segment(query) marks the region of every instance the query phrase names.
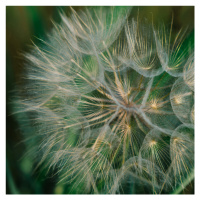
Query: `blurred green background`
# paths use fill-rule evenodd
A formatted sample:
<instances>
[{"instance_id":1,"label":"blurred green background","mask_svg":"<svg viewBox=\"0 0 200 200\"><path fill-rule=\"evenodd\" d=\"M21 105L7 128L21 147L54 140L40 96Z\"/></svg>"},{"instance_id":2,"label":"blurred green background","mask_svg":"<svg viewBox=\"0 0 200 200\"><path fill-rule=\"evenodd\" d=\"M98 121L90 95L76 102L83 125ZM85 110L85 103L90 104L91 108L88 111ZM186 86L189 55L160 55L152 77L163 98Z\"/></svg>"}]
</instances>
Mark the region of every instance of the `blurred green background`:
<instances>
[{"instance_id":1,"label":"blurred green background","mask_svg":"<svg viewBox=\"0 0 200 200\"><path fill-rule=\"evenodd\" d=\"M51 19L56 22L60 21L59 13L62 9L68 16L70 12L70 7L52 6L7 6L6 9L6 103L6 180L6 194L56 194L65 193L65 188L61 185L56 185L56 177L47 177L45 173L39 173L34 171L35 164L30 158L22 156L27 150L25 146L22 142L23 138L19 128L19 122L16 120L14 115L11 115L12 111L9 101L12 101L12 92L15 88L16 84L20 82L20 78L24 71L24 61L21 53L29 51L32 39L37 45L38 41L36 38L45 39L45 35L50 31L53 26ZM174 34L178 32L181 28L186 29L189 34L194 34L194 7L174 6L150 6L146 7L133 7L130 17L137 17L139 11L139 18L152 22L152 17L155 24L163 23L170 27L172 16L174 16L173 31ZM194 181L181 193L194 193ZM85 8L81 6L73 7L77 11Z\"/></svg>"}]
</instances>

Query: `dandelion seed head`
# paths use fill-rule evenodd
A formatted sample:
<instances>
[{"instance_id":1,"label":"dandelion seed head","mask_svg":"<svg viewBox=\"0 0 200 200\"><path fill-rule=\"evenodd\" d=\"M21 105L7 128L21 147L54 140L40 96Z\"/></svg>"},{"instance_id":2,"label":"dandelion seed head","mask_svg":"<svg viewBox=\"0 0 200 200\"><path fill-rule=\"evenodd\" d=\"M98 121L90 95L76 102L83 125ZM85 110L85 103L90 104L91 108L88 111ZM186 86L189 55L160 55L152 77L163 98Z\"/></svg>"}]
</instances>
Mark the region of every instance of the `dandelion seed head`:
<instances>
[{"instance_id":1,"label":"dandelion seed head","mask_svg":"<svg viewBox=\"0 0 200 200\"><path fill-rule=\"evenodd\" d=\"M72 7L70 17L61 13L61 24L54 24L54 28L46 41L42 41L41 47L34 44L33 51L26 55L28 69L26 77L27 81L26 90L16 103L17 107L15 112L19 114L25 113L29 116L31 125L35 131L29 140L33 137L37 138L36 142L32 141L27 144L35 148L34 152L38 157L39 161L37 165L55 171L59 181L66 185L72 193L77 189L78 193L123 193L126 188L136 186L141 189L143 186L148 193L156 193L167 192L186 178L193 168L194 100L194 54L183 49L184 34L180 31L172 42L171 39L171 27L169 33L162 28L157 30L151 25L144 24L137 19L129 20L130 7L96 7L86 9L77 13Z\"/></svg>"}]
</instances>

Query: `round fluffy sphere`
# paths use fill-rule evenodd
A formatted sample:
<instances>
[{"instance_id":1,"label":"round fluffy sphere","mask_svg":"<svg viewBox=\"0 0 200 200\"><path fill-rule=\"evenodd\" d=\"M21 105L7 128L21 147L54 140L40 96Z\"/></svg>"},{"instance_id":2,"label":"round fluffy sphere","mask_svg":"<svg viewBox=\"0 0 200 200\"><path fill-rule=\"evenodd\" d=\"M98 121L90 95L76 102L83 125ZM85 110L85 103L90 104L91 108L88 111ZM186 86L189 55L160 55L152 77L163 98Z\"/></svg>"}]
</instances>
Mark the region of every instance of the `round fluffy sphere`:
<instances>
[{"instance_id":1,"label":"round fluffy sphere","mask_svg":"<svg viewBox=\"0 0 200 200\"><path fill-rule=\"evenodd\" d=\"M130 7L98 7L86 9L77 14L72 8L70 18L61 13L61 23L56 25L46 39L40 46L34 45L32 52L26 54L27 64L26 85L17 102L16 111L23 121L26 115L32 130L24 134L30 149L30 155L35 158L38 165L53 171L58 178L58 182L63 182L71 193L127 193L134 192L136 187L138 193L169 193L176 185L180 186L187 178L193 170L194 166L193 138L194 130L194 55L191 49L184 49L184 36L180 31L173 41L171 37L171 29L167 32L167 27L157 30L151 25L144 25L138 20L128 18Z\"/></svg>"}]
</instances>

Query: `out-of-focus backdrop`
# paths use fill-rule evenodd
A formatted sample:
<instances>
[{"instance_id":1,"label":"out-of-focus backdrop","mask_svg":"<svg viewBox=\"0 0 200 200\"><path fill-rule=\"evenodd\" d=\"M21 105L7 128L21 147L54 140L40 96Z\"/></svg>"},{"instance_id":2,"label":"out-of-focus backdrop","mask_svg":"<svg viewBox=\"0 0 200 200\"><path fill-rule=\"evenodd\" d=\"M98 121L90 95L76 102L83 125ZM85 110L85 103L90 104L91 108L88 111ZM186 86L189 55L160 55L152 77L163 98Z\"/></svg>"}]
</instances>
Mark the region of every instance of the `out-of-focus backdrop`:
<instances>
[{"instance_id":1,"label":"out-of-focus backdrop","mask_svg":"<svg viewBox=\"0 0 200 200\"><path fill-rule=\"evenodd\" d=\"M30 158L23 156L25 151L27 151L23 142L23 138L19 128L19 123L12 114L12 110L9 102L12 101L12 93L20 79L24 71L24 62L22 54L30 50L31 40L32 40L37 44L38 40L35 38L40 38L45 39L45 35L50 31L53 26L51 19L52 20L59 23L60 19L59 14L61 10L69 14L70 10L70 7L38 6L7 6L6 9L6 98L7 102L6 107L6 194L60 194L65 193L64 187L61 185L56 185L55 177L47 177L45 173L39 173L34 171L34 165ZM174 6L164 6L160 7L156 6L149 6L147 7L133 7L130 17L135 17L135 19L138 15L141 20L145 20L152 24L152 19L155 24L163 23L170 27L173 15L173 34L177 33L181 28L186 29L189 34L194 33L194 7ZM194 181L181 193L194 193ZM83 9L85 7L78 6L73 8L77 11Z\"/></svg>"}]
</instances>

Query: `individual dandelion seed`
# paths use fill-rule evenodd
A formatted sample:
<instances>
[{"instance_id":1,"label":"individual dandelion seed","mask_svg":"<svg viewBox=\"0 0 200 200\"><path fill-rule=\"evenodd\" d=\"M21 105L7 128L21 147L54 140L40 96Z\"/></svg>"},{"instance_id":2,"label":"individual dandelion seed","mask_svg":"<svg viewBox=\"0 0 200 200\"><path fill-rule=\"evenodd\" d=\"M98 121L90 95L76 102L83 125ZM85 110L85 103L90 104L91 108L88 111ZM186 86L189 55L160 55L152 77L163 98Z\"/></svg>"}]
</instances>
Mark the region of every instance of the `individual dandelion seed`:
<instances>
[{"instance_id":1,"label":"individual dandelion seed","mask_svg":"<svg viewBox=\"0 0 200 200\"><path fill-rule=\"evenodd\" d=\"M144 158L152 162L152 171L153 169L155 164L160 167L161 170L165 171L170 163L170 156L169 154L170 146L169 144L170 136L162 133L159 131L155 129L153 129L148 133L144 139L144 140L140 149L139 158Z\"/></svg>"},{"instance_id":2,"label":"individual dandelion seed","mask_svg":"<svg viewBox=\"0 0 200 200\"><path fill-rule=\"evenodd\" d=\"M162 79L165 75L166 74L162 74L161 76L156 77L152 83L152 86L147 95L146 99L147 100L142 102L142 106L140 108L140 112L141 114L146 120L150 125L159 130L159 128L161 132L166 132L164 133L169 134L169 129L173 130L180 123L173 110L171 105L170 98L170 92L171 86L167 87L163 87L165 88L159 86L160 78Z\"/></svg>"},{"instance_id":3,"label":"individual dandelion seed","mask_svg":"<svg viewBox=\"0 0 200 200\"><path fill-rule=\"evenodd\" d=\"M126 34L129 51L129 55L124 60L124 62L135 70L142 75L146 77L150 77L157 76L163 72L156 47L156 42L153 33L153 27L151 26L145 27L147 26L142 26L138 19L137 20L137 21L132 20L132 21L131 25L127 24L125 30L126 30Z\"/></svg>"},{"instance_id":4,"label":"individual dandelion seed","mask_svg":"<svg viewBox=\"0 0 200 200\"><path fill-rule=\"evenodd\" d=\"M18 108L16 113L25 112L29 115L31 124L35 131L30 138L37 137L37 142L31 142L38 159L37 168L43 167L49 171L54 171L57 182L64 184L66 193L151 193L169 193L173 187L181 183L193 169L193 164L184 164L191 162L180 160L188 155L193 156L193 152L185 154L183 148L186 143L182 142L184 135L190 134L190 127L193 122L194 105L193 98L194 91L190 90L190 85L187 81L191 79L189 73L194 68L189 66L193 61L182 55L179 49L182 43L180 32L172 45L170 39L163 40L163 38L171 37L164 32L157 32L153 25L143 25L140 20L128 19L130 8L110 7L95 7L86 9L78 13L71 9L71 17L66 17L62 12L60 24L54 24L52 32L48 35L48 39L39 46L34 44L32 52L26 55L28 69L27 74L27 90L18 102ZM181 145L174 142L177 134L181 138ZM181 148L182 153L176 160L176 154ZM186 127L183 134L179 134L182 126ZM193 144L187 147L188 153ZM175 179L170 175L173 171ZM176 44L180 36L181 40Z\"/></svg>"},{"instance_id":5,"label":"individual dandelion seed","mask_svg":"<svg viewBox=\"0 0 200 200\"><path fill-rule=\"evenodd\" d=\"M127 67L123 61L120 59L127 56L126 55L128 54L128 49L127 44L124 37L120 36L122 37L118 36L120 37L109 47L109 51L107 51L101 52L100 58L103 66L106 71L108 71L112 72L113 70L117 71L126 70L127 68ZM105 44L105 48L107 48L106 46Z\"/></svg>"},{"instance_id":6,"label":"individual dandelion seed","mask_svg":"<svg viewBox=\"0 0 200 200\"><path fill-rule=\"evenodd\" d=\"M182 76L183 74L183 70L185 63L186 65L187 60L193 52L191 46L189 46L185 47L185 44L184 44L186 36L186 30L185 32L181 29L173 39L172 37L173 17L172 19L171 26L169 30L163 25L160 29L156 30L154 30L154 33L156 44L158 55L160 61L164 70L172 76L177 77Z\"/></svg>"},{"instance_id":7,"label":"individual dandelion seed","mask_svg":"<svg viewBox=\"0 0 200 200\"><path fill-rule=\"evenodd\" d=\"M67 42L74 48L84 54L93 54L101 52L107 47L107 48L115 41L119 34L124 24L130 9L129 7L95 7L91 9L86 8L84 11L77 14L75 10L71 7L72 13L70 19L63 14L61 15L63 26L61 29Z\"/></svg>"},{"instance_id":8,"label":"individual dandelion seed","mask_svg":"<svg viewBox=\"0 0 200 200\"><path fill-rule=\"evenodd\" d=\"M176 185L182 185L184 180L185 180L185 177L190 176L190 174L194 168L194 129L192 125L190 126L180 125L174 132L171 137L170 143L170 147L171 165L169 169L171 168L172 170L171 172L175 178L174 181Z\"/></svg>"},{"instance_id":9,"label":"individual dandelion seed","mask_svg":"<svg viewBox=\"0 0 200 200\"><path fill-rule=\"evenodd\" d=\"M180 79L177 79L173 86L170 94L170 98L173 110L176 115L181 121L181 122L190 124L191 123L190 116L192 108L192 107L194 104L194 99L193 92L185 83L182 77L178 78Z\"/></svg>"}]
</instances>

